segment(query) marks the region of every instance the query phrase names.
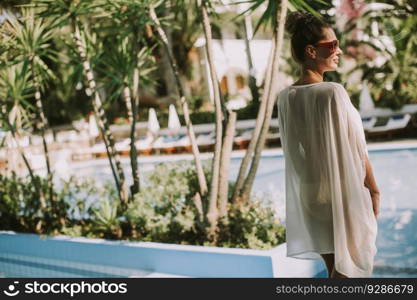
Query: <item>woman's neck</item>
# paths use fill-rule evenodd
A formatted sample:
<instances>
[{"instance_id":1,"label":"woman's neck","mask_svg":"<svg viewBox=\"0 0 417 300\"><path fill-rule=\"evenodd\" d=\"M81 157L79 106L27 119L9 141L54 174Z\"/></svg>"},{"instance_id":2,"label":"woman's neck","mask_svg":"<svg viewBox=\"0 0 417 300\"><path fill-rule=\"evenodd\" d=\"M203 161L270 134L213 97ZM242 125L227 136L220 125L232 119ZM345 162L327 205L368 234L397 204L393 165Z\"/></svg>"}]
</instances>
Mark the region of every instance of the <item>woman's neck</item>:
<instances>
[{"instance_id":1,"label":"woman's neck","mask_svg":"<svg viewBox=\"0 0 417 300\"><path fill-rule=\"evenodd\" d=\"M313 83L322 82L323 80L323 73L316 70L305 68L302 69L302 74L299 80L294 83L294 85L300 85Z\"/></svg>"}]
</instances>

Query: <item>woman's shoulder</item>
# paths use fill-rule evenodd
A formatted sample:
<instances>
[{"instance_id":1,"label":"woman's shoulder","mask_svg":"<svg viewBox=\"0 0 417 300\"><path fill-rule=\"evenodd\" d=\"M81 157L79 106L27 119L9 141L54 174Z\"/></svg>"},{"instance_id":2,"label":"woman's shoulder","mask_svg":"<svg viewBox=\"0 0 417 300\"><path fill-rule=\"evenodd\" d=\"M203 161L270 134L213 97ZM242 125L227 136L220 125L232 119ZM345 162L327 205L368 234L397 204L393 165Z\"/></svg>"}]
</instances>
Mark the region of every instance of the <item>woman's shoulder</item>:
<instances>
[{"instance_id":1,"label":"woman's shoulder","mask_svg":"<svg viewBox=\"0 0 417 300\"><path fill-rule=\"evenodd\" d=\"M345 101L345 99L349 99L348 93L342 84L335 82L324 82L321 84L317 85L316 90L316 94L323 98L340 100Z\"/></svg>"},{"instance_id":2,"label":"woman's shoulder","mask_svg":"<svg viewBox=\"0 0 417 300\"><path fill-rule=\"evenodd\" d=\"M343 85L339 83L335 82L328 81L330 82L323 82L315 87L323 91L329 92L340 91L344 91L345 89Z\"/></svg>"},{"instance_id":3,"label":"woman's shoulder","mask_svg":"<svg viewBox=\"0 0 417 300\"><path fill-rule=\"evenodd\" d=\"M289 91L301 90L306 93L314 92L317 95L324 96L328 95L331 99L336 95L347 95L347 92L342 84L335 82L328 81L324 82L321 82L302 85L291 85L284 88L278 93L278 99L281 99L288 95Z\"/></svg>"},{"instance_id":4,"label":"woman's shoulder","mask_svg":"<svg viewBox=\"0 0 417 300\"><path fill-rule=\"evenodd\" d=\"M282 92L283 92L289 89L301 89L306 91L310 89L310 88L317 89L325 91L332 91L337 89L341 89L344 90L344 88L342 84L336 82L328 81L324 81L320 82L312 83L308 84L296 85L292 85L288 86L281 91Z\"/></svg>"}]
</instances>

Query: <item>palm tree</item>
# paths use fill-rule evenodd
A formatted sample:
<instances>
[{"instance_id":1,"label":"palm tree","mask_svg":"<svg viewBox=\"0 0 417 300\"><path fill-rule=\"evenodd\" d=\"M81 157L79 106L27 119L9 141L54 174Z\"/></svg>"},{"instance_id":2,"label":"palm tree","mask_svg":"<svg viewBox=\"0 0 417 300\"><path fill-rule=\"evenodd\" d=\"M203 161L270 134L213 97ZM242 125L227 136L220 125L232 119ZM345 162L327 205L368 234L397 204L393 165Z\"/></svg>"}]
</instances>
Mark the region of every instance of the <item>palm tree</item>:
<instances>
[{"instance_id":1,"label":"palm tree","mask_svg":"<svg viewBox=\"0 0 417 300\"><path fill-rule=\"evenodd\" d=\"M235 129L237 117L237 113L234 111L228 111L227 114L228 117L222 142L222 149L220 162L219 175L219 181L218 196L217 203L219 211L219 218L227 218L227 205L229 198L229 176L231 157L235 132Z\"/></svg>"},{"instance_id":2,"label":"palm tree","mask_svg":"<svg viewBox=\"0 0 417 300\"><path fill-rule=\"evenodd\" d=\"M249 198L250 191L251 191L261 156L261 152L264 146L269 127L270 122L272 115L273 107L275 103L277 88L277 78L279 67L279 62L282 50L282 47L284 39L284 32L285 22L288 6L288 0L282 0L279 15L277 18L278 22L274 28L273 38L274 48L274 52L271 67L270 83L268 85L269 89L264 91L266 106L265 116L256 146L254 156L252 160L252 164L244 183L241 195L244 201Z\"/></svg>"},{"instance_id":3,"label":"palm tree","mask_svg":"<svg viewBox=\"0 0 417 300\"><path fill-rule=\"evenodd\" d=\"M199 151L195 135L190 117L189 109L184 90L180 80L178 65L172 51L172 47L169 45L169 41L158 17L155 10L155 8L152 4L149 8L149 13L152 20L153 21L160 39L163 45L168 56L173 73L174 73L175 81L179 95L183 111L185 121L190 142L192 146L192 151L194 158L196 169L197 176L199 184L199 192L201 197L205 197L207 192L207 184L202 165Z\"/></svg>"},{"instance_id":4,"label":"palm tree","mask_svg":"<svg viewBox=\"0 0 417 300\"><path fill-rule=\"evenodd\" d=\"M258 88L256 84L255 71L253 63L251 50L250 46L250 42L253 37L254 36L250 36L251 30L252 27L250 14L246 13L245 12L244 18L242 23L243 23L244 32L243 36L245 43L245 47L248 64L249 76L249 80L248 84L251 92L252 97L252 101L256 103L259 102L259 92Z\"/></svg>"},{"instance_id":5,"label":"palm tree","mask_svg":"<svg viewBox=\"0 0 417 300\"><path fill-rule=\"evenodd\" d=\"M212 46L212 34L208 10L213 4L207 0L202 0L197 2L200 10L202 20L203 30L205 38L205 45L206 53L213 90L215 113L216 118L215 123L216 140L212 165L212 177L210 187L207 218L210 224L209 231L209 235L214 238L215 232L219 215L218 206L218 196L219 186L220 168L222 147L223 121L225 117L223 112L224 108L221 97L218 78L215 70Z\"/></svg>"},{"instance_id":6,"label":"palm tree","mask_svg":"<svg viewBox=\"0 0 417 300\"><path fill-rule=\"evenodd\" d=\"M138 153L135 145L136 135L136 124L138 101L138 96L137 87L139 84L139 78L142 80L151 81L148 75L154 68L154 58L151 54L151 49L146 46L141 49L135 54L136 48L128 37L117 37L111 40L112 46L107 53L103 53L102 66L97 68L108 82L108 88L111 93L110 99L117 99L122 98L126 107L130 128L130 159L133 183L131 187L132 196L140 191L139 179L139 175L137 159Z\"/></svg>"},{"instance_id":7,"label":"palm tree","mask_svg":"<svg viewBox=\"0 0 417 300\"><path fill-rule=\"evenodd\" d=\"M2 66L0 70L0 98L2 98L0 111L1 117L1 121L6 130L9 131L17 146L18 151L22 158L27 169L32 182L40 197L42 208L46 206L41 189L38 184L38 180L35 178L35 174L20 144L19 140L20 134L23 128L27 128L30 123L29 119L30 119L28 111L33 108L28 101L29 98L33 96L33 87L31 86L29 66L27 62L22 62L17 64Z\"/></svg>"},{"instance_id":8,"label":"palm tree","mask_svg":"<svg viewBox=\"0 0 417 300\"><path fill-rule=\"evenodd\" d=\"M180 79L185 95L188 100L190 107L192 103L190 96L197 94L201 94L204 87L201 83L201 79L196 68L196 63L190 58L190 54L195 50L195 44L202 33L201 22L199 14L195 6L195 0L171 0L169 1L164 1L164 6L158 16L163 24L164 19L164 15L166 15L167 22L166 26L162 26L165 30L169 44L176 62L179 73ZM169 22L169 18L176 22ZM165 73L174 73L165 71Z\"/></svg>"},{"instance_id":9,"label":"palm tree","mask_svg":"<svg viewBox=\"0 0 417 300\"><path fill-rule=\"evenodd\" d=\"M51 202L53 202L53 176L51 168L48 148L45 136L45 132L48 126L47 120L45 116L43 102L41 99L45 81L49 78L55 78L45 61L55 59L55 52L51 50L50 43L53 36L53 30L51 30L51 24L40 18L35 18L33 11L27 9L22 11L22 19L9 19L6 27L10 36L16 41L16 51L17 57L14 59L19 62L27 60L31 75L32 83L34 90L34 94L38 117L36 120L37 128L40 132L42 137L47 171L47 175L50 191Z\"/></svg>"},{"instance_id":10,"label":"palm tree","mask_svg":"<svg viewBox=\"0 0 417 300\"><path fill-rule=\"evenodd\" d=\"M113 98L117 99L121 97L126 107L130 128L130 159L132 174L133 184L131 188L132 195L138 193L140 188L139 179L139 173L137 159L138 153L135 145L136 135L136 125L137 111L139 103L139 81L149 83L152 81L149 74L154 68L155 60L151 53L152 49L147 44L143 36L149 21L149 17L146 11L148 5L147 1L124 0L110 1L107 0L104 9L104 13L107 13L106 17L111 20L107 27L100 26L100 32L106 32L105 41L112 46L103 50L102 57L103 55L101 72L106 79L111 79L110 84L110 88Z\"/></svg>"},{"instance_id":11,"label":"palm tree","mask_svg":"<svg viewBox=\"0 0 417 300\"><path fill-rule=\"evenodd\" d=\"M127 203L129 198L128 191L126 185L124 173L121 165L119 156L116 150L113 136L110 130L109 123L106 117L100 93L99 93L95 75L92 69L90 59L87 54L87 44L89 33L86 27L82 27L82 22L80 18L93 12L100 5L99 1L87 0L82 1L70 0L35 0L35 4L41 11L40 16L53 19L56 26L60 26L69 25L77 53L82 64L85 77L87 81L88 88L92 92L94 113L100 130L102 134L113 176L115 180L118 193L122 203Z\"/></svg>"}]
</instances>

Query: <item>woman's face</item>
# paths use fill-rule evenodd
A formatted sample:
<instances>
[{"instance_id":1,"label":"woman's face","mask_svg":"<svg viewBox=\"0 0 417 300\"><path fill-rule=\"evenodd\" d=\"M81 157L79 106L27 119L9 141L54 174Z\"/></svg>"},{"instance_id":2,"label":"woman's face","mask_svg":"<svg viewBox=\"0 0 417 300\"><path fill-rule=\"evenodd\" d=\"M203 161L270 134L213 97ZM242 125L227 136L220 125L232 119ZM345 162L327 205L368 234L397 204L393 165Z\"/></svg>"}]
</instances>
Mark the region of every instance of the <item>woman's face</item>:
<instances>
[{"instance_id":1,"label":"woman's face","mask_svg":"<svg viewBox=\"0 0 417 300\"><path fill-rule=\"evenodd\" d=\"M339 43L333 29L329 28L323 28L324 37L322 39L312 46L310 45L306 48L309 56L314 62L315 67L323 72L329 71L333 71L337 69L339 62L339 56L344 53L339 47Z\"/></svg>"}]
</instances>

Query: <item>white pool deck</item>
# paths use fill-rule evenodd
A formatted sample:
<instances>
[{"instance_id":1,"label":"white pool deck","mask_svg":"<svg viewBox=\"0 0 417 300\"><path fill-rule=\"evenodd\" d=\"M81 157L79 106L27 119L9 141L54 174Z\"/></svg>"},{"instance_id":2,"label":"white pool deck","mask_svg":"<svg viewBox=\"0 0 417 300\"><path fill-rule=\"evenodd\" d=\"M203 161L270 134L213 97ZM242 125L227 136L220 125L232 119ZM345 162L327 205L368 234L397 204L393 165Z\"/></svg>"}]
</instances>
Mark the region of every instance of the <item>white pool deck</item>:
<instances>
[{"instance_id":1,"label":"white pool deck","mask_svg":"<svg viewBox=\"0 0 417 300\"><path fill-rule=\"evenodd\" d=\"M221 278L240 277L268 278L289 277L310 277L325 276L325 264L320 260L303 260L286 257L286 242L268 250L263 250L186 245L147 242L115 241L93 238L62 236L45 236L33 234L17 233L10 231L0 231L0 277L3 270L3 277L135 277L157 278L168 277L197 277L202 278L217 277Z\"/></svg>"}]
</instances>

